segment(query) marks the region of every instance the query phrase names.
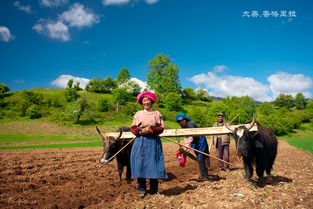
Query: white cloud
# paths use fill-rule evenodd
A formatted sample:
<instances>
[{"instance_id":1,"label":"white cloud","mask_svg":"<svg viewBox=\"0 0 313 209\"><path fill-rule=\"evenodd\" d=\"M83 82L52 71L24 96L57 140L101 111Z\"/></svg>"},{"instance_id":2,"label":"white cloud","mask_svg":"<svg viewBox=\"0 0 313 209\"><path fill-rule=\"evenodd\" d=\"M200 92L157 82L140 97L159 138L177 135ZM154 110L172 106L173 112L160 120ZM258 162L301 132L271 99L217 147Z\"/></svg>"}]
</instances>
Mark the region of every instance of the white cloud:
<instances>
[{"instance_id":1,"label":"white cloud","mask_svg":"<svg viewBox=\"0 0 313 209\"><path fill-rule=\"evenodd\" d=\"M274 98L276 98L280 93L285 94L291 94L289 95L295 96L298 92L302 92L303 93L305 97L311 97L311 95L310 91L313 87L313 83L312 78L306 76L302 74L291 74L284 72L278 72L268 77L269 87L273 93Z\"/></svg>"},{"instance_id":2,"label":"white cloud","mask_svg":"<svg viewBox=\"0 0 313 209\"><path fill-rule=\"evenodd\" d=\"M158 2L160 0L145 0L147 4L153 4Z\"/></svg>"},{"instance_id":3,"label":"white cloud","mask_svg":"<svg viewBox=\"0 0 313 209\"><path fill-rule=\"evenodd\" d=\"M85 78L77 77L70 75L60 75L57 79L52 81L51 84L54 86L62 88L66 88L67 86L68 81L71 79L73 79L75 85L78 81L80 83L80 87L84 89L90 80L90 79Z\"/></svg>"},{"instance_id":4,"label":"white cloud","mask_svg":"<svg viewBox=\"0 0 313 209\"><path fill-rule=\"evenodd\" d=\"M40 0L40 5L44 6L45 7L50 7L50 8L54 7L58 7L68 3L68 0Z\"/></svg>"},{"instance_id":5,"label":"white cloud","mask_svg":"<svg viewBox=\"0 0 313 209\"><path fill-rule=\"evenodd\" d=\"M109 5L120 5L127 4L132 2L136 2L139 0L104 0L102 1L104 5L108 6ZM154 4L158 2L160 0L143 0L148 4Z\"/></svg>"},{"instance_id":6,"label":"white cloud","mask_svg":"<svg viewBox=\"0 0 313 209\"><path fill-rule=\"evenodd\" d=\"M137 78L131 78L130 80L134 81L135 82L140 86L142 92L147 86L147 83Z\"/></svg>"},{"instance_id":7,"label":"white cloud","mask_svg":"<svg viewBox=\"0 0 313 209\"><path fill-rule=\"evenodd\" d=\"M70 36L68 28L62 21L52 22L48 21L44 21L40 20L39 23L36 24L31 28L40 34L42 34L54 39L58 39L62 41L66 41L70 40Z\"/></svg>"},{"instance_id":8,"label":"white cloud","mask_svg":"<svg viewBox=\"0 0 313 209\"><path fill-rule=\"evenodd\" d=\"M86 45L90 45L90 42L88 40L84 40L82 44L83 46Z\"/></svg>"},{"instance_id":9,"label":"white cloud","mask_svg":"<svg viewBox=\"0 0 313 209\"><path fill-rule=\"evenodd\" d=\"M21 2L17 1L15 1L13 5L19 9L20 10L25 12L29 14L33 12L32 11L31 5L22 5Z\"/></svg>"},{"instance_id":10,"label":"white cloud","mask_svg":"<svg viewBox=\"0 0 313 209\"><path fill-rule=\"evenodd\" d=\"M25 80L23 79L19 80L14 80L14 83L19 84L24 84L25 82Z\"/></svg>"},{"instance_id":11,"label":"white cloud","mask_svg":"<svg viewBox=\"0 0 313 209\"><path fill-rule=\"evenodd\" d=\"M63 22L67 23L72 27L77 27L79 28L91 26L99 22L99 16L95 15L90 9L83 7L85 6L79 3L76 3L72 5L69 10L64 12L60 15L59 14L59 19Z\"/></svg>"},{"instance_id":12,"label":"white cloud","mask_svg":"<svg viewBox=\"0 0 313 209\"><path fill-rule=\"evenodd\" d=\"M0 41L8 42L14 39L14 38L9 29L10 28L8 28L4 26L0 26Z\"/></svg>"},{"instance_id":13,"label":"white cloud","mask_svg":"<svg viewBox=\"0 0 313 209\"><path fill-rule=\"evenodd\" d=\"M248 95L257 101L272 101L280 94L289 94L295 96L299 92L303 93L306 98L310 98L312 96L310 92L313 87L313 82L311 77L308 77L302 74L291 74L284 72L278 72L269 76L267 79L268 83L264 84L258 81L251 77L246 77L218 74L228 68L225 66L215 66L212 70L205 74L205 73L198 74L188 79L194 83L197 87L201 87L206 88L211 96L223 97L228 96L244 96Z\"/></svg>"},{"instance_id":14,"label":"white cloud","mask_svg":"<svg viewBox=\"0 0 313 209\"><path fill-rule=\"evenodd\" d=\"M272 99L269 95L269 88L265 85L264 85L250 77L244 77L227 75L223 75L219 76L213 72L209 72L206 74L202 73L194 76L189 79L198 86L202 86L208 89L209 95L218 97L233 96L249 96L258 101L267 101Z\"/></svg>"},{"instance_id":15,"label":"white cloud","mask_svg":"<svg viewBox=\"0 0 313 209\"><path fill-rule=\"evenodd\" d=\"M217 65L219 66L215 66L213 69L213 71L218 73L223 72L227 70L227 67L223 65Z\"/></svg>"},{"instance_id":16,"label":"white cloud","mask_svg":"<svg viewBox=\"0 0 313 209\"><path fill-rule=\"evenodd\" d=\"M106 5L117 5L126 4L130 2L130 0L103 0L103 4Z\"/></svg>"}]
</instances>

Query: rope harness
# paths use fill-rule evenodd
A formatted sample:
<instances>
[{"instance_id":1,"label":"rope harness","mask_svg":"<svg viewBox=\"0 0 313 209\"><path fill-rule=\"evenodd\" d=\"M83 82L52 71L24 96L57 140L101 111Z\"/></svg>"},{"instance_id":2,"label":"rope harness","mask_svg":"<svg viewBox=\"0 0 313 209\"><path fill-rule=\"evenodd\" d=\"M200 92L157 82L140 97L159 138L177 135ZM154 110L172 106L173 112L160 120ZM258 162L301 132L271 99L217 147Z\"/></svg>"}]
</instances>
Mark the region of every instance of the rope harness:
<instances>
[{"instance_id":1,"label":"rope harness","mask_svg":"<svg viewBox=\"0 0 313 209\"><path fill-rule=\"evenodd\" d=\"M161 137L169 141L178 145L192 150L198 152L202 154L213 158L220 161L230 165L236 168L239 168L236 165L229 162L223 160L219 158L206 153L199 150L195 149L191 147L186 146L182 144L178 143L171 139L165 137Z\"/></svg>"},{"instance_id":2,"label":"rope harness","mask_svg":"<svg viewBox=\"0 0 313 209\"><path fill-rule=\"evenodd\" d=\"M117 153L118 154L123 150L132 142L137 138L135 137L132 139L124 146L115 154L109 159L107 161L103 163L102 162L100 166L98 166L98 169L101 169L106 163L110 161L115 157L116 157Z\"/></svg>"}]
</instances>

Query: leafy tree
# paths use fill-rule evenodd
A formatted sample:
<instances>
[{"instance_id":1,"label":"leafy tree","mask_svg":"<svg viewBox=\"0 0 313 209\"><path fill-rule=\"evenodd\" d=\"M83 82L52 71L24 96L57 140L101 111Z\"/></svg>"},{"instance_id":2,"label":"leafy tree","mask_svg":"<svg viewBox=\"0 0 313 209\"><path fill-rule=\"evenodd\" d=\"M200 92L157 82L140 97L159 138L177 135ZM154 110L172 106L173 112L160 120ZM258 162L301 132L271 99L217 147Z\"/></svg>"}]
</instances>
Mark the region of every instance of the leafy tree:
<instances>
[{"instance_id":1,"label":"leafy tree","mask_svg":"<svg viewBox=\"0 0 313 209\"><path fill-rule=\"evenodd\" d=\"M26 111L26 116L31 119L34 119L41 118L42 114L41 115L40 108L37 106L39 105L31 105Z\"/></svg>"},{"instance_id":2,"label":"leafy tree","mask_svg":"<svg viewBox=\"0 0 313 209\"><path fill-rule=\"evenodd\" d=\"M203 127L207 126L207 119L205 111L204 111L201 109L197 107L193 108L190 112L189 115L193 122L194 121L197 125L197 127Z\"/></svg>"},{"instance_id":3,"label":"leafy tree","mask_svg":"<svg viewBox=\"0 0 313 209\"><path fill-rule=\"evenodd\" d=\"M67 88L72 88L73 86L74 80L72 79L70 79L67 84Z\"/></svg>"},{"instance_id":4,"label":"leafy tree","mask_svg":"<svg viewBox=\"0 0 313 209\"><path fill-rule=\"evenodd\" d=\"M158 92L171 92L180 93L181 89L181 87L178 74L179 73L179 69L177 65L171 63L171 61L169 57L163 54L157 54L154 58L149 61L149 68L150 70L147 75L147 83L151 89L152 89Z\"/></svg>"},{"instance_id":5,"label":"leafy tree","mask_svg":"<svg viewBox=\"0 0 313 209\"><path fill-rule=\"evenodd\" d=\"M270 114L272 115L264 116L266 115L261 115L258 117L258 121L262 126L273 129L276 135L284 135L286 134L291 130L286 126L287 122L285 119L285 117L282 117L277 114Z\"/></svg>"},{"instance_id":6,"label":"leafy tree","mask_svg":"<svg viewBox=\"0 0 313 209\"><path fill-rule=\"evenodd\" d=\"M98 110L101 112L108 112L110 108L110 103L107 99L103 99L99 101Z\"/></svg>"},{"instance_id":7,"label":"leafy tree","mask_svg":"<svg viewBox=\"0 0 313 209\"><path fill-rule=\"evenodd\" d=\"M208 122L209 126L212 126L216 121L216 114L220 112L224 113L226 115L226 119L231 118L230 114L231 112L231 108L222 101L214 101L212 102L211 102L207 110L206 114L207 114L209 118L208 117Z\"/></svg>"},{"instance_id":8,"label":"leafy tree","mask_svg":"<svg viewBox=\"0 0 313 209\"><path fill-rule=\"evenodd\" d=\"M167 108L171 111L181 111L183 109L182 106L182 98L176 93L172 92L165 94L164 102L167 106Z\"/></svg>"},{"instance_id":9,"label":"leafy tree","mask_svg":"<svg viewBox=\"0 0 313 209\"><path fill-rule=\"evenodd\" d=\"M196 95L193 89L191 88L186 88L184 89L183 89L182 93L182 97L183 99L189 101L187 102L194 100L195 100L196 96Z\"/></svg>"},{"instance_id":10,"label":"leafy tree","mask_svg":"<svg viewBox=\"0 0 313 209\"><path fill-rule=\"evenodd\" d=\"M130 79L130 75L129 71L125 68L122 68L116 80L118 84L121 84L126 82Z\"/></svg>"},{"instance_id":11,"label":"leafy tree","mask_svg":"<svg viewBox=\"0 0 313 209\"><path fill-rule=\"evenodd\" d=\"M273 103L275 106L281 108L281 107L285 107L289 109L290 108L294 107L294 103L293 98L291 95L287 95L281 94L280 95L279 94Z\"/></svg>"},{"instance_id":12,"label":"leafy tree","mask_svg":"<svg viewBox=\"0 0 313 209\"><path fill-rule=\"evenodd\" d=\"M62 102L60 97L53 95L48 95L50 96L45 96L45 98L43 102L46 106L50 108L51 107L62 107Z\"/></svg>"},{"instance_id":13,"label":"leafy tree","mask_svg":"<svg viewBox=\"0 0 313 209\"><path fill-rule=\"evenodd\" d=\"M305 103L305 98L303 94L299 92L295 97L295 105L297 110L301 110L305 109L306 101Z\"/></svg>"},{"instance_id":14,"label":"leafy tree","mask_svg":"<svg viewBox=\"0 0 313 209\"><path fill-rule=\"evenodd\" d=\"M86 86L86 88L85 88L87 91L100 93L101 91L102 93L103 87L102 89L103 83L103 81L99 79L95 78L97 79L91 79Z\"/></svg>"},{"instance_id":15,"label":"leafy tree","mask_svg":"<svg viewBox=\"0 0 313 209\"><path fill-rule=\"evenodd\" d=\"M66 88L64 92L64 96L65 96L67 102L71 102L77 100L79 97L79 95L76 89L72 88Z\"/></svg>"},{"instance_id":16,"label":"leafy tree","mask_svg":"<svg viewBox=\"0 0 313 209\"><path fill-rule=\"evenodd\" d=\"M112 90L116 88L117 86L116 82L110 77L108 77L102 80L100 79L91 79L87 85L86 88L87 91L99 93L112 93Z\"/></svg>"},{"instance_id":17,"label":"leafy tree","mask_svg":"<svg viewBox=\"0 0 313 209\"><path fill-rule=\"evenodd\" d=\"M24 91L22 94L22 96L25 100L31 104L35 104L38 105L42 104L43 100L43 95L38 93L35 93L31 91Z\"/></svg>"},{"instance_id":18,"label":"leafy tree","mask_svg":"<svg viewBox=\"0 0 313 209\"><path fill-rule=\"evenodd\" d=\"M258 109L260 114L267 115L268 115L272 114L274 110L273 109L271 105L272 104L270 104L267 102L263 102Z\"/></svg>"},{"instance_id":19,"label":"leafy tree","mask_svg":"<svg viewBox=\"0 0 313 209\"><path fill-rule=\"evenodd\" d=\"M306 106L305 107L305 112L311 120L313 123L313 99L309 99L307 102Z\"/></svg>"},{"instance_id":20,"label":"leafy tree","mask_svg":"<svg viewBox=\"0 0 313 209\"><path fill-rule=\"evenodd\" d=\"M103 82L103 93L112 93L113 90L117 88L117 84L116 83L111 77L108 77L104 79Z\"/></svg>"},{"instance_id":21,"label":"leafy tree","mask_svg":"<svg viewBox=\"0 0 313 209\"><path fill-rule=\"evenodd\" d=\"M74 108L72 111L72 115L74 118L74 123L78 124L80 123L80 119L83 114L87 111L88 105L86 97L85 96L76 101L75 105L73 106Z\"/></svg>"},{"instance_id":22,"label":"leafy tree","mask_svg":"<svg viewBox=\"0 0 313 209\"><path fill-rule=\"evenodd\" d=\"M126 104L125 113L126 111L126 115L131 116L132 116L138 111L142 109L142 106L139 105L133 102L129 102Z\"/></svg>"},{"instance_id":23,"label":"leafy tree","mask_svg":"<svg viewBox=\"0 0 313 209\"><path fill-rule=\"evenodd\" d=\"M248 96L245 96L241 97L226 97L222 100L225 105L232 110L226 115L228 116L228 120L232 120L239 112L239 116L234 120L234 123L245 123L251 121L251 119L256 111L256 105L252 98Z\"/></svg>"},{"instance_id":24,"label":"leafy tree","mask_svg":"<svg viewBox=\"0 0 313 209\"><path fill-rule=\"evenodd\" d=\"M0 83L0 98L3 97L4 93L8 92L9 90L10 92L10 88L6 85L4 83Z\"/></svg>"},{"instance_id":25,"label":"leafy tree","mask_svg":"<svg viewBox=\"0 0 313 209\"><path fill-rule=\"evenodd\" d=\"M77 90L78 91L82 90L82 88L80 88L80 82L79 82L75 83L75 84L73 88Z\"/></svg>"},{"instance_id":26,"label":"leafy tree","mask_svg":"<svg viewBox=\"0 0 313 209\"><path fill-rule=\"evenodd\" d=\"M209 95L208 91L207 90L202 88L199 88L195 90L195 95L197 100L205 101L209 102L213 100L212 99Z\"/></svg>"},{"instance_id":27,"label":"leafy tree","mask_svg":"<svg viewBox=\"0 0 313 209\"><path fill-rule=\"evenodd\" d=\"M128 89L122 88L116 88L118 89L114 89L112 93L113 93L114 100L116 104L116 112L119 112L119 105L123 105L124 104L131 99L132 95L126 90Z\"/></svg>"},{"instance_id":28,"label":"leafy tree","mask_svg":"<svg viewBox=\"0 0 313 209\"><path fill-rule=\"evenodd\" d=\"M256 111L256 105L254 101L251 97L247 96L243 96L245 97L240 97L240 100L239 105L241 110L246 114L245 117L242 117L242 120L240 122L244 123L249 122L254 115ZM245 114L241 114L239 115L239 120L241 118L240 116L242 116Z\"/></svg>"}]
</instances>

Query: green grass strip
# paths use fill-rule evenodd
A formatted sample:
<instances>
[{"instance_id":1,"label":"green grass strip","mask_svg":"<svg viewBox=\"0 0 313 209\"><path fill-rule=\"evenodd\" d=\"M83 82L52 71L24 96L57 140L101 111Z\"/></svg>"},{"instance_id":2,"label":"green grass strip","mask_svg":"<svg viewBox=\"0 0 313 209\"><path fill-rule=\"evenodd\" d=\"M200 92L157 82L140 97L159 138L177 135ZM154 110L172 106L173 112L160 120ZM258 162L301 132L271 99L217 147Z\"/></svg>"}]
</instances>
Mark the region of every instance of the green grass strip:
<instances>
[{"instance_id":1,"label":"green grass strip","mask_svg":"<svg viewBox=\"0 0 313 209\"><path fill-rule=\"evenodd\" d=\"M9 146L0 146L0 150L8 150L25 149L37 149L54 148L71 148L88 147L100 147L102 146L102 142L100 141L95 141L93 142L79 143L61 144L54 144L36 145L27 145Z\"/></svg>"},{"instance_id":2,"label":"green grass strip","mask_svg":"<svg viewBox=\"0 0 313 209\"><path fill-rule=\"evenodd\" d=\"M304 150L307 151L308 151L313 154L313 138L296 138L293 137L289 138L282 138L285 140L291 145Z\"/></svg>"},{"instance_id":3,"label":"green grass strip","mask_svg":"<svg viewBox=\"0 0 313 209\"><path fill-rule=\"evenodd\" d=\"M99 138L95 137L83 137L77 136L57 135L35 135L17 134L0 134L0 143L9 142L18 142L37 141L53 141L51 142L58 141L90 141L99 140Z\"/></svg>"}]
</instances>

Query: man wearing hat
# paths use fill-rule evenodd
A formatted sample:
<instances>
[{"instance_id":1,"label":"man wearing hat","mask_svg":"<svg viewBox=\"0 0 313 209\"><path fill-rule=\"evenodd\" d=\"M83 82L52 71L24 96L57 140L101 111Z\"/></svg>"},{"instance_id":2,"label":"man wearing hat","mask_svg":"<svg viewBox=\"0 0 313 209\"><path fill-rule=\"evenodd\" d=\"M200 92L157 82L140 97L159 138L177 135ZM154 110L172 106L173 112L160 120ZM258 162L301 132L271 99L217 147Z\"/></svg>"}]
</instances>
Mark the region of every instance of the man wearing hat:
<instances>
[{"instance_id":1,"label":"man wearing hat","mask_svg":"<svg viewBox=\"0 0 313 209\"><path fill-rule=\"evenodd\" d=\"M229 153L230 135L228 134L221 134L219 135L213 135L213 144L215 144L217 151L217 157L227 162L229 162ZM217 114L217 122L213 124L213 127L217 127L224 126L224 117L225 115L221 112ZM220 170L229 171L229 164L218 161L218 166Z\"/></svg>"},{"instance_id":2,"label":"man wearing hat","mask_svg":"<svg viewBox=\"0 0 313 209\"><path fill-rule=\"evenodd\" d=\"M186 137L185 142L186 146L188 146L198 150L209 154L207 141L205 136L192 136L194 137L189 136L191 137ZM209 180L208 171L206 164L207 156L195 151L195 153L199 165L200 175L198 180L201 181L207 181ZM185 113L181 112L176 115L176 121L180 124L181 128L196 128L196 125Z\"/></svg>"}]
</instances>

